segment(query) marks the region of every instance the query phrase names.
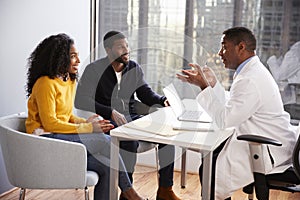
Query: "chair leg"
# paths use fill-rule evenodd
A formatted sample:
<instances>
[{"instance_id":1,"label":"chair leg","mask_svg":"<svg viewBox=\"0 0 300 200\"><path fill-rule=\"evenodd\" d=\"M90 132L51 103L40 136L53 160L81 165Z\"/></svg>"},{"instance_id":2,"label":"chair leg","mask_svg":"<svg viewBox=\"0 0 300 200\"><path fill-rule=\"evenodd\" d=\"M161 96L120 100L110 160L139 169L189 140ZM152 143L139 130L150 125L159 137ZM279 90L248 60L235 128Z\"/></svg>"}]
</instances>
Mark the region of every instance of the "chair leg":
<instances>
[{"instance_id":1,"label":"chair leg","mask_svg":"<svg viewBox=\"0 0 300 200\"><path fill-rule=\"evenodd\" d=\"M186 153L187 149L186 148L182 148L181 166L181 188L185 188L186 186L186 174L187 174L186 170L186 166L187 152Z\"/></svg>"},{"instance_id":2,"label":"chair leg","mask_svg":"<svg viewBox=\"0 0 300 200\"><path fill-rule=\"evenodd\" d=\"M25 196L26 190L25 188L22 188L20 189L19 200L25 200Z\"/></svg>"},{"instance_id":3,"label":"chair leg","mask_svg":"<svg viewBox=\"0 0 300 200\"><path fill-rule=\"evenodd\" d=\"M85 194L85 200L89 200L89 191L88 187L86 187L84 188Z\"/></svg>"},{"instance_id":4,"label":"chair leg","mask_svg":"<svg viewBox=\"0 0 300 200\"><path fill-rule=\"evenodd\" d=\"M160 177L159 172L159 160L158 156L159 158L158 153L158 145L156 145L155 148L156 158L156 162L157 176L157 182L159 187L159 175Z\"/></svg>"},{"instance_id":5,"label":"chair leg","mask_svg":"<svg viewBox=\"0 0 300 200\"><path fill-rule=\"evenodd\" d=\"M254 181L256 197L259 200L268 200L269 198L269 190L267 186L267 183L265 175L260 173L254 173L254 177L255 183Z\"/></svg>"},{"instance_id":6,"label":"chair leg","mask_svg":"<svg viewBox=\"0 0 300 200\"><path fill-rule=\"evenodd\" d=\"M248 185L243 188L243 192L247 194L248 194L248 200L254 200L254 183L252 183Z\"/></svg>"}]
</instances>

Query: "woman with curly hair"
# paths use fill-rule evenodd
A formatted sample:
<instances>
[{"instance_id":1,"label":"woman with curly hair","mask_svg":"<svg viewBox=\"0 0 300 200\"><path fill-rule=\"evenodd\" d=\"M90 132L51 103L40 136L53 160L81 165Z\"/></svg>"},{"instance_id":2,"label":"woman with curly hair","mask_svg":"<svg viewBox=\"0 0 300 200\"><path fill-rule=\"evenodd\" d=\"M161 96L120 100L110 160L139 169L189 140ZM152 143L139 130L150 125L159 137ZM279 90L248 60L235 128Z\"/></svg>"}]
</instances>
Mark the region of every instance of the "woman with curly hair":
<instances>
[{"instance_id":1,"label":"woman with curly hair","mask_svg":"<svg viewBox=\"0 0 300 200\"><path fill-rule=\"evenodd\" d=\"M86 146L88 154L87 161L87 169L97 172L100 177L100 179L94 189L94 200L105 200L109 199L110 150L110 136L102 133L111 130L114 126L107 120L99 120L98 115L94 115L87 119L81 118L73 114L73 109L78 69L80 62L78 52L72 39L67 34L59 34L50 36L42 41L31 54L28 60L27 86L28 106L28 117L26 121L26 129L27 133L39 135L46 137L82 143ZM120 158L119 186L124 194L126 199L137 200L142 199L134 190L125 169L122 159Z\"/></svg>"}]
</instances>

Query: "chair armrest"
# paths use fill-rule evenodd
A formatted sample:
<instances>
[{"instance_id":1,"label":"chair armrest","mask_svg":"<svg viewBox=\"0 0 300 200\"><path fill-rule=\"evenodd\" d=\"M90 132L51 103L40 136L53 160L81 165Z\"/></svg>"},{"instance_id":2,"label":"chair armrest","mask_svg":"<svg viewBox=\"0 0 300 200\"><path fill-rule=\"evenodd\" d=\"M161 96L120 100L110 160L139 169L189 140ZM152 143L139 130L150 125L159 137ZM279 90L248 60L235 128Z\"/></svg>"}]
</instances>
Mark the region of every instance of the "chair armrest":
<instances>
[{"instance_id":1,"label":"chair armrest","mask_svg":"<svg viewBox=\"0 0 300 200\"><path fill-rule=\"evenodd\" d=\"M147 115L153 112L158 110L158 107L153 106L151 107L145 104L138 100L135 100L134 104L137 114L142 115Z\"/></svg>"},{"instance_id":2,"label":"chair armrest","mask_svg":"<svg viewBox=\"0 0 300 200\"><path fill-rule=\"evenodd\" d=\"M137 114L141 115L145 115L149 114L150 107L145 104L144 104L141 102L137 100L135 100L134 104Z\"/></svg>"},{"instance_id":3,"label":"chair armrest","mask_svg":"<svg viewBox=\"0 0 300 200\"><path fill-rule=\"evenodd\" d=\"M265 160L268 155L264 156L264 152L268 147L262 144L268 144L278 146L282 146L282 143L276 140L267 137L256 135L252 135L248 134L250 135L241 135L236 138L239 140L243 140L248 142L249 144L250 152L250 156L252 159L252 168L255 176L258 176L254 179L260 179L261 175L265 174L266 170L266 164L268 165L269 162L265 163Z\"/></svg>"},{"instance_id":4,"label":"chair armrest","mask_svg":"<svg viewBox=\"0 0 300 200\"><path fill-rule=\"evenodd\" d=\"M282 146L282 143L278 141L277 140L262 136L254 135L239 135L241 136L237 136L238 141L239 140L243 140L245 141L258 143L263 144L268 144L278 146Z\"/></svg>"}]
</instances>

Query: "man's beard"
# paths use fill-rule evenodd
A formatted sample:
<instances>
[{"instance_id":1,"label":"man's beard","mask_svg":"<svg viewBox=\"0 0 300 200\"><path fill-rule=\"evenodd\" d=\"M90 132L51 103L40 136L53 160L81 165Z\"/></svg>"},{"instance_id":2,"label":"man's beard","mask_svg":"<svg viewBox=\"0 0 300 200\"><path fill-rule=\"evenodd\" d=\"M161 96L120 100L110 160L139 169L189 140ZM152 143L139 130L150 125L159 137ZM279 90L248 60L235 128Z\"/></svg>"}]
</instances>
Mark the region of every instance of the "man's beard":
<instances>
[{"instance_id":1,"label":"man's beard","mask_svg":"<svg viewBox=\"0 0 300 200\"><path fill-rule=\"evenodd\" d=\"M122 59L122 56L126 55L129 53L124 53L126 54L123 54L115 59L115 61L123 64L126 65L128 64L128 61L124 61L126 60Z\"/></svg>"}]
</instances>

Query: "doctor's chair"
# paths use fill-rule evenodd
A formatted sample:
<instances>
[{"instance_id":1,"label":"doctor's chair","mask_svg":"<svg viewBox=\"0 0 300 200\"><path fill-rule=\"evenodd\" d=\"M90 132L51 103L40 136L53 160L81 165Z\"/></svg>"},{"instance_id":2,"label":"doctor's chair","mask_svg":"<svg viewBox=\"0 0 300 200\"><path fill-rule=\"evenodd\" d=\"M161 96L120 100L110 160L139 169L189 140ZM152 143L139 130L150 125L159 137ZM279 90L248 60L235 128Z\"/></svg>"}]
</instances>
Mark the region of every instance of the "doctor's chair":
<instances>
[{"instance_id":1,"label":"doctor's chair","mask_svg":"<svg viewBox=\"0 0 300 200\"><path fill-rule=\"evenodd\" d=\"M300 159L299 155L300 149L300 136L298 139L294 149L292 157L293 161L293 166L288 169L282 173L271 174L267 174L267 175L263 173L264 169L264 163L262 153L262 149L263 145L269 145L282 146L281 142L270 138L260 136L250 135L240 135L236 139L247 141L249 142L250 152L252 159L253 174L255 182L243 188L243 192L247 193L249 200L253 199L253 192L255 189L256 198L259 200L269 200L269 189L278 190L289 192L300 192Z\"/></svg>"}]
</instances>

